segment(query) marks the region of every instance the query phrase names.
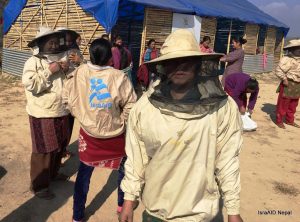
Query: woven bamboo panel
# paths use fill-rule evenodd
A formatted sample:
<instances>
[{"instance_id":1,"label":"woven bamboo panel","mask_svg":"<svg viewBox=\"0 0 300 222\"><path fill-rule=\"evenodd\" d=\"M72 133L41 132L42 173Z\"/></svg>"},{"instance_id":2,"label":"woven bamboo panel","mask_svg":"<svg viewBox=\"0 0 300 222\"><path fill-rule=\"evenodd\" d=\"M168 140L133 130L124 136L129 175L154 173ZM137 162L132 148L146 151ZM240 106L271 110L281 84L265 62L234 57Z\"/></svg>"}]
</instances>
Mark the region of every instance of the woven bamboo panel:
<instances>
[{"instance_id":1,"label":"woven bamboo panel","mask_svg":"<svg viewBox=\"0 0 300 222\"><path fill-rule=\"evenodd\" d=\"M283 49L283 44L284 36L283 32L278 30L277 32L275 45L274 58L274 66L276 67L278 64L281 58Z\"/></svg>"},{"instance_id":2,"label":"woven bamboo panel","mask_svg":"<svg viewBox=\"0 0 300 222\"><path fill-rule=\"evenodd\" d=\"M167 37L171 32L172 28L172 23L173 15L171 11L162 10L160 9L150 8L146 8L145 10L145 14L144 21L142 38L141 47L141 56L142 56L147 46L146 47L147 42L151 39L155 39L156 41L156 46L159 50Z\"/></svg>"},{"instance_id":3,"label":"woven bamboo panel","mask_svg":"<svg viewBox=\"0 0 300 222\"><path fill-rule=\"evenodd\" d=\"M90 15L83 11L81 7L77 4L75 0L28 0L26 5L8 33L5 36L5 43L3 47L25 51L30 51L27 45L35 36L41 25L50 27L54 29L58 27L65 27L73 30L79 33L82 39L82 44L80 47L85 57L88 57L88 48L91 42L105 33L104 28Z\"/></svg>"},{"instance_id":4,"label":"woven bamboo panel","mask_svg":"<svg viewBox=\"0 0 300 222\"><path fill-rule=\"evenodd\" d=\"M268 54L274 54L276 38L276 32L277 32L276 28L272 27L268 27L267 31L267 35L265 41L265 52Z\"/></svg>"},{"instance_id":5,"label":"woven bamboo panel","mask_svg":"<svg viewBox=\"0 0 300 222\"><path fill-rule=\"evenodd\" d=\"M201 28L201 35L200 33L201 40L202 40L204 36L209 36L211 39L211 43L210 47L213 48L214 48L215 39L217 27L217 19L215 18L202 17Z\"/></svg>"},{"instance_id":6,"label":"woven bamboo panel","mask_svg":"<svg viewBox=\"0 0 300 222\"><path fill-rule=\"evenodd\" d=\"M255 55L256 53L258 37L259 30L259 26L257 25L251 24L247 24L246 26L245 33L245 37L247 40L247 44L245 44L244 49L244 50L246 54Z\"/></svg>"}]
</instances>

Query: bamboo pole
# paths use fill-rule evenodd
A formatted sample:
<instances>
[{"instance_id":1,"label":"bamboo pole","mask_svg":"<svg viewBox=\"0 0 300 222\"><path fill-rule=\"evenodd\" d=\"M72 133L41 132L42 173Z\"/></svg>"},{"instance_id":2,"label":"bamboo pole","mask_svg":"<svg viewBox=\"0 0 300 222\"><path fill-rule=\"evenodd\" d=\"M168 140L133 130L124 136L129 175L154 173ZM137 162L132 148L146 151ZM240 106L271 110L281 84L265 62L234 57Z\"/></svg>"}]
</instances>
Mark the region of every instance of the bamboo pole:
<instances>
[{"instance_id":1,"label":"bamboo pole","mask_svg":"<svg viewBox=\"0 0 300 222\"><path fill-rule=\"evenodd\" d=\"M78 15L80 25L81 31L84 41L84 42L88 42L85 40L87 40L85 34L83 30L82 22L80 18L79 13L78 6L77 8L76 6L77 17ZM73 3L77 6L77 2L76 4L75 0L73 0Z\"/></svg>"},{"instance_id":2,"label":"bamboo pole","mask_svg":"<svg viewBox=\"0 0 300 222\"><path fill-rule=\"evenodd\" d=\"M55 21L54 25L53 25L52 29L55 29L58 22L60 18L65 7L65 6L64 4L58 16Z\"/></svg>"},{"instance_id":3,"label":"bamboo pole","mask_svg":"<svg viewBox=\"0 0 300 222\"><path fill-rule=\"evenodd\" d=\"M228 39L227 51L227 55L229 53L230 49L231 38L232 32L232 21L231 19L230 25L230 29Z\"/></svg>"},{"instance_id":4,"label":"bamboo pole","mask_svg":"<svg viewBox=\"0 0 300 222\"><path fill-rule=\"evenodd\" d=\"M66 28L68 28L68 0L66 0Z\"/></svg>"},{"instance_id":5,"label":"bamboo pole","mask_svg":"<svg viewBox=\"0 0 300 222\"><path fill-rule=\"evenodd\" d=\"M43 24L43 0L41 0L41 10L42 8L41 13L42 13L41 16L41 27Z\"/></svg>"},{"instance_id":6,"label":"bamboo pole","mask_svg":"<svg viewBox=\"0 0 300 222\"><path fill-rule=\"evenodd\" d=\"M140 57L139 65L141 65L143 61L143 58L142 57L145 50L145 46L147 31L147 22L148 12L148 8L145 8L144 10L144 14L143 29L141 42Z\"/></svg>"},{"instance_id":7,"label":"bamboo pole","mask_svg":"<svg viewBox=\"0 0 300 222\"><path fill-rule=\"evenodd\" d=\"M283 56L283 52L285 39L284 35L283 34L282 42L280 56L280 60Z\"/></svg>"},{"instance_id":8,"label":"bamboo pole","mask_svg":"<svg viewBox=\"0 0 300 222\"><path fill-rule=\"evenodd\" d=\"M20 35L20 46L19 47L21 51L22 49L22 36L23 32L22 34L22 29L23 23L22 25L23 21L23 17L22 16L23 12L21 10L20 18L21 16L20 27L20 32L21 30Z\"/></svg>"},{"instance_id":9,"label":"bamboo pole","mask_svg":"<svg viewBox=\"0 0 300 222\"><path fill-rule=\"evenodd\" d=\"M230 26L229 34L228 38L227 53L228 54L230 50L231 37L232 33L232 21L231 19ZM225 69L227 67L228 63L227 61L225 64Z\"/></svg>"},{"instance_id":10,"label":"bamboo pole","mask_svg":"<svg viewBox=\"0 0 300 222\"><path fill-rule=\"evenodd\" d=\"M94 37L94 33L95 34L97 30L100 25L99 23L98 23L91 36L90 37L88 42L86 42L86 44L82 53L83 55L88 47L88 45L93 37Z\"/></svg>"}]
</instances>

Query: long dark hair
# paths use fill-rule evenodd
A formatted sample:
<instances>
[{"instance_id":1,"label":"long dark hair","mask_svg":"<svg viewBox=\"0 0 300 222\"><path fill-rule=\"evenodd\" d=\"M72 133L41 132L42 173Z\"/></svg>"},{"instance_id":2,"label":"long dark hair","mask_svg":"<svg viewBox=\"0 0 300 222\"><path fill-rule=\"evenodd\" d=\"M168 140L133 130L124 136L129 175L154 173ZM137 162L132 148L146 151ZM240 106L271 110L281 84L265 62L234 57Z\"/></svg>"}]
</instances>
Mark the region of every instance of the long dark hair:
<instances>
[{"instance_id":1,"label":"long dark hair","mask_svg":"<svg viewBox=\"0 0 300 222\"><path fill-rule=\"evenodd\" d=\"M208 36L204 36L201 42L200 43L202 44L207 41L210 41L211 43L211 38Z\"/></svg>"},{"instance_id":2,"label":"long dark hair","mask_svg":"<svg viewBox=\"0 0 300 222\"><path fill-rule=\"evenodd\" d=\"M149 48L152 42L156 42L155 39L150 39L147 44L147 45Z\"/></svg>"},{"instance_id":3,"label":"long dark hair","mask_svg":"<svg viewBox=\"0 0 300 222\"><path fill-rule=\"evenodd\" d=\"M247 43L247 40L240 36L241 37L233 37L232 40L233 41L241 44L242 45Z\"/></svg>"}]
</instances>

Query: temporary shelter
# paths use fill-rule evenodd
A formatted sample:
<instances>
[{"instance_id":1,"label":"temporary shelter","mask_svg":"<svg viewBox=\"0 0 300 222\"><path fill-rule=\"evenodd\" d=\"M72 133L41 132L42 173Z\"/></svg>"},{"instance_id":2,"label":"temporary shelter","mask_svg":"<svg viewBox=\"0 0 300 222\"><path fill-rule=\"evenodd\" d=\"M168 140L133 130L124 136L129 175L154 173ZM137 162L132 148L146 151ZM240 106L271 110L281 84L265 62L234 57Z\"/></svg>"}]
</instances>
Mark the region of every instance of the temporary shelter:
<instances>
[{"instance_id":1,"label":"temporary shelter","mask_svg":"<svg viewBox=\"0 0 300 222\"><path fill-rule=\"evenodd\" d=\"M112 37L120 34L133 54L135 67L139 64L140 56L145 49L146 42L152 38L156 39L159 48L170 33L175 29L179 27L191 28L199 40L205 35L211 36L214 51L226 53L230 51L230 41L233 36L240 35L245 36L248 41L244 48L246 55L244 65L244 71L250 73L259 73L272 71L279 60L282 53L283 41L289 29L286 25L260 10L256 6L245 0L126 0L10 0L4 11L4 49L3 70L9 73L20 75L25 61L31 54L27 44L35 35L40 25L49 26L53 28L61 26L70 28L80 33L83 40L81 48L84 55L88 57L88 47L92 40L99 37L104 33L111 33Z\"/></svg>"}]
</instances>

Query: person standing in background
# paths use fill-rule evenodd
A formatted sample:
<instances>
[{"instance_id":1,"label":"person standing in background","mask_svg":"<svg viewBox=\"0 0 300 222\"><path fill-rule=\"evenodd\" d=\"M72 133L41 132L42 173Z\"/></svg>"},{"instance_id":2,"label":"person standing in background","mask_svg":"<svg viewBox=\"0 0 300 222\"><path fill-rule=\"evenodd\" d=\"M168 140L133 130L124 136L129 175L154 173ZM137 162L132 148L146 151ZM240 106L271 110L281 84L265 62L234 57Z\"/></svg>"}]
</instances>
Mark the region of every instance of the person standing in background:
<instances>
[{"instance_id":1,"label":"person standing in background","mask_svg":"<svg viewBox=\"0 0 300 222\"><path fill-rule=\"evenodd\" d=\"M297 107L299 102L300 94L300 39L297 40L291 40L287 46L284 49L288 50L288 55L283 57L280 61L275 71L276 76L281 80L281 82L278 88L277 92L279 92L277 104L276 109L276 123L278 127L285 129L283 122L285 116L285 124L293 126L299 128L300 127L295 121L295 115Z\"/></svg>"},{"instance_id":2,"label":"person standing in background","mask_svg":"<svg viewBox=\"0 0 300 222\"><path fill-rule=\"evenodd\" d=\"M204 53L212 53L214 52L213 49L212 49L209 47L211 43L211 38L208 36L204 36L202 41L200 43L200 51Z\"/></svg>"},{"instance_id":3,"label":"person standing in background","mask_svg":"<svg viewBox=\"0 0 300 222\"><path fill-rule=\"evenodd\" d=\"M156 80L156 76L154 73L150 73L147 67L144 63L144 62L148 62L152 60L157 58L159 56L159 52L155 47L156 42L155 41L154 39L150 39L147 44L147 48L142 57L143 58L142 63L139 68L137 74L137 78L142 88L142 91L146 91L150 84Z\"/></svg>"},{"instance_id":4,"label":"person standing in background","mask_svg":"<svg viewBox=\"0 0 300 222\"><path fill-rule=\"evenodd\" d=\"M233 51L228 54L224 56L219 60L222 62L228 62L227 66L224 73L222 77L222 83L224 87L225 85L225 83L226 77L234 73L242 73L242 68L244 60L244 51L242 47L243 45L247 43L247 40L241 37L237 38L238 37L233 37L232 40L234 51Z\"/></svg>"}]
</instances>

